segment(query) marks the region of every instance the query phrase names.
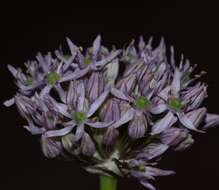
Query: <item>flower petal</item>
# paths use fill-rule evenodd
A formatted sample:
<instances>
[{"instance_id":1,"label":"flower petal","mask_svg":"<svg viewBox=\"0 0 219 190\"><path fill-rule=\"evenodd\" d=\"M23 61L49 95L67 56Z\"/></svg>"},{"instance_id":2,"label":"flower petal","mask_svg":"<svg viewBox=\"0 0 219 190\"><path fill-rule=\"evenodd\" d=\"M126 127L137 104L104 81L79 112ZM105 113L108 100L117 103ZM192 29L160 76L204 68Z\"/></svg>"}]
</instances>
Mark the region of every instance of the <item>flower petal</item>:
<instances>
[{"instance_id":1,"label":"flower petal","mask_svg":"<svg viewBox=\"0 0 219 190\"><path fill-rule=\"evenodd\" d=\"M65 102L66 100L66 94L64 90L60 84L57 84L55 87L56 90L62 102Z\"/></svg>"},{"instance_id":2,"label":"flower petal","mask_svg":"<svg viewBox=\"0 0 219 190\"><path fill-rule=\"evenodd\" d=\"M78 98L77 107L78 111L82 111L84 107L85 95L85 87L83 82L81 81L78 86L77 89L78 95L77 93Z\"/></svg>"},{"instance_id":3,"label":"flower petal","mask_svg":"<svg viewBox=\"0 0 219 190\"><path fill-rule=\"evenodd\" d=\"M147 180L141 180L140 183L145 187L150 190L156 190L156 188L150 184Z\"/></svg>"},{"instance_id":4,"label":"flower petal","mask_svg":"<svg viewBox=\"0 0 219 190\"><path fill-rule=\"evenodd\" d=\"M113 127L108 127L105 132L103 136L102 143L106 145L110 145L109 146L114 144L115 143L117 138L119 134L119 131Z\"/></svg>"},{"instance_id":5,"label":"flower petal","mask_svg":"<svg viewBox=\"0 0 219 190\"><path fill-rule=\"evenodd\" d=\"M206 123L203 128L205 130L209 128L211 128L215 126L219 125L219 115L215 114L208 113L206 117L205 122Z\"/></svg>"},{"instance_id":6,"label":"flower petal","mask_svg":"<svg viewBox=\"0 0 219 190\"><path fill-rule=\"evenodd\" d=\"M161 103L157 105L153 105L150 109L149 111L154 114L160 114L166 111L167 109L167 108L166 104L162 103Z\"/></svg>"},{"instance_id":7,"label":"flower petal","mask_svg":"<svg viewBox=\"0 0 219 190\"><path fill-rule=\"evenodd\" d=\"M113 87L116 80L119 73L119 61L120 60L116 59L114 60L106 66L105 77L106 83L110 86L111 84Z\"/></svg>"},{"instance_id":8,"label":"flower petal","mask_svg":"<svg viewBox=\"0 0 219 190\"><path fill-rule=\"evenodd\" d=\"M59 142L58 142L52 139L48 138L43 135L42 134L41 141L42 150L45 156L49 158L53 158L58 156L58 154L59 156L62 150L61 145Z\"/></svg>"},{"instance_id":9,"label":"flower petal","mask_svg":"<svg viewBox=\"0 0 219 190\"><path fill-rule=\"evenodd\" d=\"M71 131L75 126L77 124L66 127L62 129L57 130L53 130L47 131L44 135L49 138L50 137L58 137L66 135L70 132L71 132Z\"/></svg>"},{"instance_id":10,"label":"flower petal","mask_svg":"<svg viewBox=\"0 0 219 190\"><path fill-rule=\"evenodd\" d=\"M92 50L93 58L96 59L96 58L101 46L101 37L99 34L94 41L93 43Z\"/></svg>"},{"instance_id":11,"label":"flower petal","mask_svg":"<svg viewBox=\"0 0 219 190\"><path fill-rule=\"evenodd\" d=\"M109 122L86 122L86 124L94 128L105 128L110 126L115 122L113 121Z\"/></svg>"},{"instance_id":12,"label":"flower petal","mask_svg":"<svg viewBox=\"0 0 219 190\"><path fill-rule=\"evenodd\" d=\"M186 112L186 116L188 116L189 120L192 122L196 129L199 125L204 119L205 118L207 109L205 108L198 108L200 109L196 109L187 113Z\"/></svg>"},{"instance_id":13,"label":"flower petal","mask_svg":"<svg viewBox=\"0 0 219 190\"><path fill-rule=\"evenodd\" d=\"M162 133L161 132L160 139L163 144L165 144L171 146L175 146L177 145L181 142L187 137L189 132L188 130L184 128L179 128L173 127L171 128L170 128L166 130Z\"/></svg>"},{"instance_id":14,"label":"flower petal","mask_svg":"<svg viewBox=\"0 0 219 190\"><path fill-rule=\"evenodd\" d=\"M86 85L87 94L89 101L92 102L97 99L104 90L104 84L103 73L99 72L92 72L89 78L88 77L87 87Z\"/></svg>"},{"instance_id":15,"label":"flower petal","mask_svg":"<svg viewBox=\"0 0 219 190\"><path fill-rule=\"evenodd\" d=\"M33 124L33 122L28 119L28 126L24 125L26 126L23 126L25 129L29 131L32 135L36 135L43 134L46 130L46 129L42 127L38 127Z\"/></svg>"},{"instance_id":16,"label":"flower petal","mask_svg":"<svg viewBox=\"0 0 219 190\"><path fill-rule=\"evenodd\" d=\"M148 165L148 168L147 166L145 170L147 171L145 173L150 176L166 176L175 174L175 172L170 170L162 170L158 168L150 167Z\"/></svg>"},{"instance_id":17,"label":"flower petal","mask_svg":"<svg viewBox=\"0 0 219 190\"><path fill-rule=\"evenodd\" d=\"M70 38L67 37L66 40L69 47L71 53L73 57L75 57L77 53L78 49L79 48L75 45L73 43L70 39Z\"/></svg>"},{"instance_id":18,"label":"flower petal","mask_svg":"<svg viewBox=\"0 0 219 190\"><path fill-rule=\"evenodd\" d=\"M138 113L136 110L136 113L134 117L130 123L129 122L128 129L128 133L131 138L136 139L140 138L144 136L147 129L147 122L145 116L144 117L143 113Z\"/></svg>"},{"instance_id":19,"label":"flower petal","mask_svg":"<svg viewBox=\"0 0 219 190\"><path fill-rule=\"evenodd\" d=\"M75 141L76 141L80 140L84 133L84 123L82 123L78 126L77 127L75 135Z\"/></svg>"},{"instance_id":20,"label":"flower petal","mask_svg":"<svg viewBox=\"0 0 219 190\"><path fill-rule=\"evenodd\" d=\"M166 129L170 127L175 123L177 119L176 118L171 111L169 111L164 118L163 118L157 122L156 122L152 128L151 136L152 135L158 134L162 132Z\"/></svg>"},{"instance_id":21,"label":"flower petal","mask_svg":"<svg viewBox=\"0 0 219 190\"><path fill-rule=\"evenodd\" d=\"M111 94L118 98L126 101L130 101L130 99L126 94L125 96L125 92L124 94L121 90L115 89L117 88L112 87L110 93L111 91Z\"/></svg>"},{"instance_id":22,"label":"flower petal","mask_svg":"<svg viewBox=\"0 0 219 190\"><path fill-rule=\"evenodd\" d=\"M180 90L181 76L181 74L179 70L177 69L179 68L175 68L175 70L173 80L171 85L171 89L173 93L177 98L178 96L178 94Z\"/></svg>"},{"instance_id":23,"label":"flower petal","mask_svg":"<svg viewBox=\"0 0 219 190\"><path fill-rule=\"evenodd\" d=\"M72 115L68 112L68 108L67 105L61 103L57 103L56 106L59 112L60 113L65 116L71 119L72 117Z\"/></svg>"},{"instance_id":24,"label":"flower petal","mask_svg":"<svg viewBox=\"0 0 219 190\"><path fill-rule=\"evenodd\" d=\"M184 150L189 148L194 142L194 139L193 139L191 134L188 134L188 137L177 146L174 150L177 151L184 151Z\"/></svg>"},{"instance_id":25,"label":"flower petal","mask_svg":"<svg viewBox=\"0 0 219 190\"><path fill-rule=\"evenodd\" d=\"M39 51L36 57L36 58L38 61L41 67L45 73L48 73L49 71L48 63L47 62L40 52Z\"/></svg>"},{"instance_id":26,"label":"flower petal","mask_svg":"<svg viewBox=\"0 0 219 190\"><path fill-rule=\"evenodd\" d=\"M105 100L107 97L109 93L109 90L107 90L101 94L99 98L94 101L90 106L88 112L86 114L87 117L89 117L93 115L102 104Z\"/></svg>"},{"instance_id":27,"label":"flower petal","mask_svg":"<svg viewBox=\"0 0 219 190\"><path fill-rule=\"evenodd\" d=\"M177 113L179 119L182 124L183 125L187 128L191 130L196 131L202 133L204 133L204 131L198 130L192 122L188 117L189 116L187 116L183 113Z\"/></svg>"},{"instance_id":28,"label":"flower petal","mask_svg":"<svg viewBox=\"0 0 219 190\"><path fill-rule=\"evenodd\" d=\"M81 150L82 154L86 155L87 156L91 156L95 153L96 149L94 143L88 133L85 132L82 138L81 143Z\"/></svg>"},{"instance_id":29,"label":"flower petal","mask_svg":"<svg viewBox=\"0 0 219 190\"><path fill-rule=\"evenodd\" d=\"M100 61L96 62L95 66L97 70L98 69L100 68L100 69L104 67L105 65L109 63L121 53L121 50L117 50L109 54L109 56Z\"/></svg>"},{"instance_id":30,"label":"flower petal","mask_svg":"<svg viewBox=\"0 0 219 190\"><path fill-rule=\"evenodd\" d=\"M47 85L41 90L40 95L41 99L43 97L47 94L49 94L52 88L52 86L51 85Z\"/></svg>"},{"instance_id":31,"label":"flower petal","mask_svg":"<svg viewBox=\"0 0 219 190\"><path fill-rule=\"evenodd\" d=\"M168 145L159 143L152 143L148 145L142 152L137 155L137 158L142 159L146 159L146 161L150 160L163 154L169 147Z\"/></svg>"},{"instance_id":32,"label":"flower petal","mask_svg":"<svg viewBox=\"0 0 219 190\"><path fill-rule=\"evenodd\" d=\"M16 68L11 65L7 65L8 69L14 77L15 78L17 78L18 70L16 69L14 69Z\"/></svg>"},{"instance_id":33,"label":"flower petal","mask_svg":"<svg viewBox=\"0 0 219 190\"><path fill-rule=\"evenodd\" d=\"M3 102L3 105L7 107L8 107L12 106L15 102L15 101L14 97L10 99Z\"/></svg>"},{"instance_id":34,"label":"flower petal","mask_svg":"<svg viewBox=\"0 0 219 190\"><path fill-rule=\"evenodd\" d=\"M62 77L60 80L60 82L64 82L72 80L75 80L80 78L84 76L89 72L90 68L88 67L85 68L81 70L75 70L75 72L68 74L67 75Z\"/></svg>"},{"instance_id":35,"label":"flower petal","mask_svg":"<svg viewBox=\"0 0 219 190\"><path fill-rule=\"evenodd\" d=\"M132 109L130 109L123 114L119 120L112 125L114 128L117 128L128 122L133 119L135 112L135 110L131 108Z\"/></svg>"}]
</instances>

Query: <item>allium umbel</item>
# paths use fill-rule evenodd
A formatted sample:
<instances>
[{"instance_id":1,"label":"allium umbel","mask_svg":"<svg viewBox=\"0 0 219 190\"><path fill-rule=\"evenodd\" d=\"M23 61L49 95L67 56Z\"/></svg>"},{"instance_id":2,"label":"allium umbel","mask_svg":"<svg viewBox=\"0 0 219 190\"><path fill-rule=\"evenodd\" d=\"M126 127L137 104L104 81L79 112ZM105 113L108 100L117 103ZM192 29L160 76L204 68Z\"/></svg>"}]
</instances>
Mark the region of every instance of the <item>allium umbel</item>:
<instances>
[{"instance_id":1,"label":"allium umbel","mask_svg":"<svg viewBox=\"0 0 219 190\"><path fill-rule=\"evenodd\" d=\"M169 149L180 151L187 149L194 143L191 132L204 133L206 129L219 124L219 115L207 113L206 107L202 107L202 102L207 96L207 85L197 81L204 72L193 76L195 67L190 65L189 61L182 56L179 63L175 62L173 46L170 50L170 59L166 55L166 48L163 37L156 48L152 48L152 38L146 44L141 36L137 48L133 41L123 50L109 49L101 45L101 37L97 36L91 47L84 49L75 45L67 38L70 54L64 53L61 49L55 51L53 55L49 52L45 56L38 52L36 60L25 62L26 69L23 73L21 68L16 69L11 65L7 65L14 78L19 91L9 100L3 103L8 107L15 104L20 114L28 122L24 127L33 135L38 135L41 139L42 150L45 156L51 158L60 157L69 160L78 160L88 172L95 173L101 176L100 189L112 190L116 188L116 177L134 177L144 186L151 190L155 189L150 182L157 176L173 175L173 171L158 169L156 165L164 153Z\"/></svg>"}]
</instances>

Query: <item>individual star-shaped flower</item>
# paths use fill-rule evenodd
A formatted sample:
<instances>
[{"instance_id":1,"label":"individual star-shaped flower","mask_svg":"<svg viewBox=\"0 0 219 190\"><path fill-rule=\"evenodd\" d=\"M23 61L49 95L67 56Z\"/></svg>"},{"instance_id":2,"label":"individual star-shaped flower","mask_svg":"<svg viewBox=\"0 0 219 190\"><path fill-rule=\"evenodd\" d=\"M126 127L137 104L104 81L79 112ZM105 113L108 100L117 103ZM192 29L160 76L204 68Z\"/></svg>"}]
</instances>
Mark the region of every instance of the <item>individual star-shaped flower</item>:
<instances>
[{"instance_id":1,"label":"individual star-shaped flower","mask_svg":"<svg viewBox=\"0 0 219 190\"><path fill-rule=\"evenodd\" d=\"M121 50L116 50L109 53L107 49L102 47L101 44L101 37L99 34L94 41L93 44L92 48L88 48L85 56L80 52L79 51L77 56L78 60L78 67L73 74L66 75L65 77L60 80L63 82L71 80L75 80L80 78L84 76L88 73L94 71L98 71L102 70L105 66L114 60L121 52ZM67 38L67 41L70 47L74 45L73 44L70 39Z\"/></svg>"},{"instance_id":2,"label":"individual star-shaped flower","mask_svg":"<svg viewBox=\"0 0 219 190\"><path fill-rule=\"evenodd\" d=\"M38 53L36 57L37 61L28 61L25 65L27 69L25 74L24 74L20 68L16 69L12 65L8 65L8 68L16 80L16 83L19 89L20 93L28 96L32 96L34 92L38 92L42 96L50 92L51 88L55 88L59 93L61 89L60 82L61 82L63 77L67 74L72 74L74 70L71 66L72 62L75 58L76 55L78 51L78 49L76 46L72 47L73 45L69 48L71 48L72 55L68 60L64 59L61 55L57 58L53 58L50 52L45 56L44 56L40 53ZM10 106L14 104L14 98L4 102L5 106Z\"/></svg>"},{"instance_id":3,"label":"individual star-shaped flower","mask_svg":"<svg viewBox=\"0 0 219 190\"><path fill-rule=\"evenodd\" d=\"M104 91L96 100L91 103L87 97L86 98L85 87L84 82L81 80L77 81L71 81L67 92L66 93L66 98L64 102L58 104L59 110L60 113L67 118L68 121L64 123L67 126L77 127L75 134L74 133L76 142L79 138L80 140L84 133L84 129L86 125L90 127L97 128L104 128L110 126L113 122L114 121L106 122L98 121L94 121L95 117L92 118L96 112L100 107L106 99L109 93L109 90Z\"/></svg>"},{"instance_id":4,"label":"individual star-shaped flower","mask_svg":"<svg viewBox=\"0 0 219 190\"><path fill-rule=\"evenodd\" d=\"M176 121L175 122L171 122L175 116L176 115L182 125L191 130L202 132L203 131L196 129L197 125L194 124L188 116L187 114L189 111L197 109L200 105L203 100L206 96L206 87L203 83L203 85L198 84L192 87L187 87L187 89L181 89L181 73L178 68L175 68L174 74L171 85L167 85L165 88L158 93L158 97L156 97L155 103L159 109L153 110L152 108L152 112L158 114L168 111L168 112L165 117L156 123L155 124L152 129L152 134L157 134L163 131L167 128L174 124Z\"/></svg>"}]
</instances>

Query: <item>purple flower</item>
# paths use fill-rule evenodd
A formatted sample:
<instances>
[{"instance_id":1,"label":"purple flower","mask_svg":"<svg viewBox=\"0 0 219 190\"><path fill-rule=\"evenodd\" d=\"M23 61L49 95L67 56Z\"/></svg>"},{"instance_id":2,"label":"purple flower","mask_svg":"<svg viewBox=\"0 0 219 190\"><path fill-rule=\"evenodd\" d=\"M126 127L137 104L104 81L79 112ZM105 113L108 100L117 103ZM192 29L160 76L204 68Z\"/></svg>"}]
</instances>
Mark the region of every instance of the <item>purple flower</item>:
<instances>
[{"instance_id":1,"label":"purple flower","mask_svg":"<svg viewBox=\"0 0 219 190\"><path fill-rule=\"evenodd\" d=\"M20 93L28 96L32 96L37 90L40 94L42 96L49 93L52 88L54 88L59 92L61 87L59 82L61 82L63 77L67 74L68 75L73 73L74 69L71 65L77 53L78 49L75 45L73 50L73 44L70 48L72 53L72 55L67 61L64 57L64 55L60 55L56 58L53 58L50 52L45 56L44 56L40 53L38 53L36 57L37 61L30 61L26 62L25 67L26 65L26 73L24 74L20 68L16 69L11 65L8 65L8 68L16 80L16 85L18 86L19 90ZM13 98L3 103L7 106L11 106L14 102L14 98Z\"/></svg>"},{"instance_id":2,"label":"purple flower","mask_svg":"<svg viewBox=\"0 0 219 190\"><path fill-rule=\"evenodd\" d=\"M137 154L137 159L135 159L128 161L128 174L139 180L142 185L149 189L155 189L150 183L149 181L154 179L155 177L159 176L163 176L172 175L176 173L174 171L164 170L159 169L153 166L157 163L156 162L152 162L150 161L162 155L168 148L168 146L163 144L149 144L144 150L144 152L143 152L138 155Z\"/></svg>"},{"instance_id":3,"label":"purple flower","mask_svg":"<svg viewBox=\"0 0 219 190\"><path fill-rule=\"evenodd\" d=\"M59 157L65 160L78 160L86 171L100 175L110 175L136 178L142 185L151 190L156 190L150 182L158 176L173 175L173 171L159 169L158 165L161 158L167 154L169 149L176 151L183 151L195 143L191 132L202 132L219 124L219 115L208 113L207 108L202 105L203 100L207 97L207 84L196 81L206 72L202 71L199 75L194 73L196 65L192 66L189 61L182 55L178 65L175 61L173 46L170 50L170 59L166 54L166 47L163 37L155 49L152 45L152 38L146 43L141 36L136 48L134 40L122 52L114 47L110 50L102 45L100 35L98 35L90 48L77 47L69 38L66 39L70 51L67 55L61 48L55 51L53 56L50 52L44 56L38 52L35 61L29 61L25 63L26 68L24 72L19 68L7 65L15 80L18 89L13 98L4 102L5 107L15 104L20 115L26 122L24 128L34 135L40 136L42 151L46 157L53 158Z\"/></svg>"},{"instance_id":4,"label":"purple flower","mask_svg":"<svg viewBox=\"0 0 219 190\"><path fill-rule=\"evenodd\" d=\"M77 126L76 128L77 128L75 135L77 140L78 140L83 136L85 125L95 128L104 128L110 126L113 122L114 121L106 122L94 121L92 117L95 113L100 107L106 99L109 93L109 90L104 91L94 102L90 103L88 99L86 98L85 93L85 86L83 81L73 81L71 82L70 82L68 90L66 94L66 99L64 103L60 103L57 105L59 110L59 113L66 117L68 121L64 124L68 125Z\"/></svg>"},{"instance_id":5,"label":"purple flower","mask_svg":"<svg viewBox=\"0 0 219 190\"><path fill-rule=\"evenodd\" d=\"M78 52L78 58L79 62L78 63L78 67L73 74L69 74L62 79L61 80L62 82L67 81L79 79L87 74L91 71L97 71L102 70L105 66L111 62L119 55L121 51L119 50L113 51L109 53L107 50L106 55L102 53L101 55L101 38L99 34L94 41L93 44L92 48L89 49L88 48L85 57L82 53ZM74 45L71 44L73 44L70 39L67 39L70 47Z\"/></svg>"},{"instance_id":6,"label":"purple flower","mask_svg":"<svg viewBox=\"0 0 219 190\"><path fill-rule=\"evenodd\" d=\"M157 108L160 108L158 109L152 109L152 113L159 114L163 112L168 110L168 112L166 116L164 121L168 121L170 114L173 118L175 114L176 115L182 125L191 130L202 132L202 131L197 129L197 125L195 123L194 117L198 117L197 115L199 111L197 110L196 112L196 110L200 105L203 100L206 96L206 87L205 85L201 85L199 84L194 87L189 88L181 92L181 75L180 71L176 68L171 85L166 87L161 91L158 94L158 99L156 96L157 102L154 104L157 104ZM170 125L166 125L165 128L162 124L157 126L155 123L154 129L155 129L160 132L164 130L168 127L170 127ZM188 116L188 111L190 111L193 110L193 112L190 112L190 119ZM152 131L154 135L155 134L158 133ZM163 128L159 129L160 126ZM204 110L201 112L205 112Z\"/></svg>"}]
</instances>

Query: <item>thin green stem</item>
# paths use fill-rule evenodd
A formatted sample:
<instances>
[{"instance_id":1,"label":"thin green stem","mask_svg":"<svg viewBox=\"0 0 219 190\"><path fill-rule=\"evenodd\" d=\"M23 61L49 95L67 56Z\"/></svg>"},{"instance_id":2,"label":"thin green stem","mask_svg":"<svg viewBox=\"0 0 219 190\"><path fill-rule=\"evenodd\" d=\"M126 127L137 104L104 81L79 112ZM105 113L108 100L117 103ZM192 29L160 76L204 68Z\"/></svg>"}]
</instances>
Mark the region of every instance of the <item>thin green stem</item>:
<instances>
[{"instance_id":1,"label":"thin green stem","mask_svg":"<svg viewBox=\"0 0 219 190\"><path fill-rule=\"evenodd\" d=\"M107 176L103 175L101 176L100 177L100 189L98 190L116 190L117 186L117 178L112 176Z\"/></svg>"}]
</instances>

